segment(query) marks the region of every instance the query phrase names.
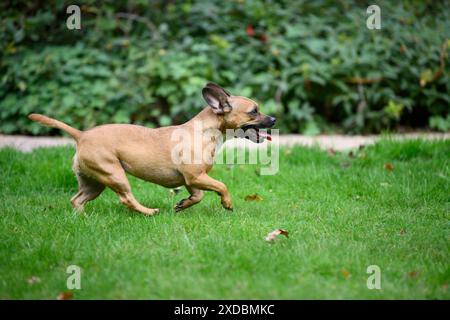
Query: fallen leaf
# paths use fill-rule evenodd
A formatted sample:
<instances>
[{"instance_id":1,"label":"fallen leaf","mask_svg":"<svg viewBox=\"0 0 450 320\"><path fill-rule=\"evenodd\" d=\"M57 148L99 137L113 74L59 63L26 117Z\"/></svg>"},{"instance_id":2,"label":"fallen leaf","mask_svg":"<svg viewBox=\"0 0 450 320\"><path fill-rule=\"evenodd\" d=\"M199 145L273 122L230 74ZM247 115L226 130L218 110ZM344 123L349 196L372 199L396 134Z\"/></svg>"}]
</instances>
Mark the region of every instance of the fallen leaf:
<instances>
[{"instance_id":1,"label":"fallen leaf","mask_svg":"<svg viewBox=\"0 0 450 320\"><path fill-rule=\"evenodd\" d=\"M392 171L394 170L394 166L390 163L385 163L384 165L384 169L389 170L387 171Z\"/></svg>"},{"instance_id":2,"label":"fallen leaf","mask_svg":"<svg viewBox=\"0 0 450 320\"><path fill-rule=\"evenodd\" d=\"M257 194L252 194L254 195L248 195L245 197L245 201L262 201L263 199L262 197Z\"/></svg>"},{"instance_id":3,"label":"fallen leaf","mask_svg":"<svg viewBox=\"0 0 450 320\"><path fill-rule=\"evenodd\" d=\"M411 278L415 278L420 274L419 271L410 271L409 273L408 271L408 276Z\"/></svg>"},{"instance_id":4,"label":"fallen leaf","mask_svg":"<svg viewBox=\"0 0 450 320\"><path fill-rule=\"evenodd\" d=\"M42 282L41 281L41 279L39 277L35 276L31 276L31 277L27 279L28 284L31 285L38 283Z\"/></svg>"},{"instance_id":5,"label":"fallen leaf","mask_svg":"<svg viewBox=\"0 0 450 320\"><path fill-rule=\"evenodd\" d=\"M73 297L73 292L67 291L66 292L62 292L57 296L57 300L71 300Z\"/></svg>"},{"instance_id":6,"label":"fallen leaf","mask_svg":"<svg viewBox=\"0 0 450 320\"><path fill-rule=\"evenodd\" d=\"M327 153L331 156L335 156L337 152L336 151L334 148L329 148L327 151Z\"/></svg>"},{"instance_id":7,"label":"fallen leaf","mask_svg":"<svg viewBox=\"0 0 450 320\"><path fill-rule=\"evenodd\" d=\"M278 229L269 233L265 238L265 240L270 242L275 240L279 234L284 235L287 239L289 234L287 231L286 231L282 229Z\"/></svg>"},{"instance_id":8,"label":"fallen leaf","mask_svg":"<svg viewBox=\"0 0 450 320\"><path fill-rule=\"evenodd\" d=\"M346 278L348 278L352 275L350 273L347 269L343 268L341 270L342 275Z\"/></svg>"}]
</instances>

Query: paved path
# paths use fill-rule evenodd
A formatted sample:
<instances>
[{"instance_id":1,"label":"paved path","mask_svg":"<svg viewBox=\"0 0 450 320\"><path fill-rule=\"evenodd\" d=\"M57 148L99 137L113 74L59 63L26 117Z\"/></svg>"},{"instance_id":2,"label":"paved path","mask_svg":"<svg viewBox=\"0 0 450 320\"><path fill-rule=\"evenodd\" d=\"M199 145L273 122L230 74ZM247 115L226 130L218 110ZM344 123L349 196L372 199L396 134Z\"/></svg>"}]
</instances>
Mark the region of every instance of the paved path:
<instances>
[{"instance_id":1,"label":"paved path","mask_svg":"<svg viewBox=\"0 0 450 320\"><path fill-rule=\"evenodd\" d=\"M356 148L362 145L372 144L382 137L379 135L356 136L342 135L321 135L312 137L295 134L282 135L278 138L274 137L274 143L277 138L281 146L287 146L299 145L308 146L317 145L324 149L332 148L336 150L346 150ZM29 152L35 148L68 145L75 143L71 138L59 137L38 137L11 135L0 135L0 149L4 147L9 146L24 152ZM436 139L450 139L450 133L410 133L406 134L396 134L392 135L392 139L413 139L420 138L429 140ZM249 144L255 147L256 144ZM240 141L245 142L241 138Z\"/></svg>"}]
</instances>

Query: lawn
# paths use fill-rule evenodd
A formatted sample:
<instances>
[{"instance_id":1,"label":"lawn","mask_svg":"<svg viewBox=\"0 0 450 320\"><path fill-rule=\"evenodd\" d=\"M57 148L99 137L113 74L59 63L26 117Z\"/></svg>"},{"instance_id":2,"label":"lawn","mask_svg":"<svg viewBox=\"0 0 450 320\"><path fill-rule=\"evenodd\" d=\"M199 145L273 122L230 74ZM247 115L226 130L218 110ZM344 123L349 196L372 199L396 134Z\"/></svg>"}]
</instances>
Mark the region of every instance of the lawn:
<instances>
[{"instance_id":1,"label":"lawn","mask_svg":"<svg viewBox=\"0 0 450 320\"><path fill-rule=\"evenodd\" d=\"M282 299L407 299L449 299L450 264L449 225L450 201L450 141L430 142L419 141L395 142L386 139L374 145L352 153L344 152L335 154L317 149L297 147L280 151L280 172L274 176L259 176L256 165L215 166L211 175L227 184L234 201L234 213L222 209L218 195L208 192L201 203L181 213L174 213L172 206L188 193L184 191L175 195L165 188L130 178L136 198L145 205L161 208L161 213L154 217L146 217L129 211L121 205L113 192L108 189L96 200L87 204L83 214L72 211L69 200L78 187L70 166L74 150L70 147L42 149L26 154L9 149L0 150L0 299L55 299L60 292L66 291L67 266L76 265L82 268L81 290L74 290L74 299L106 298L111 299L229 299L233 298ZM369 290L366 286L368 265L378 265L381 270L381 290ZM267 233L279 228L287 230L290 238L280 236L273 244L263 240ZM262 201L245 201L245 196L257 193ZM30 285L29 280L34 276L41 280Z\"/></svg>"}]
</instances>

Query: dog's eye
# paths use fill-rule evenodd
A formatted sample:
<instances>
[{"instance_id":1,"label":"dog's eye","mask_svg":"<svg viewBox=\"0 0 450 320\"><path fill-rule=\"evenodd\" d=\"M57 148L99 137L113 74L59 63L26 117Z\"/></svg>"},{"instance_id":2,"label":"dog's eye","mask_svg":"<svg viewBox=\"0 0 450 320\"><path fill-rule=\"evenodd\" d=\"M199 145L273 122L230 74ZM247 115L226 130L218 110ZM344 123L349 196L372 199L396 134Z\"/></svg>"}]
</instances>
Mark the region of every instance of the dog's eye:
<instances>
[{"instance_id":1,"label":"dog's eye","mask_svg":"<svg viewBox=\"0 0 450 320\"><path fill-rule=\"evenodd\" d=\"M256 106L254 109L249 112L247 112L251 115L257 115L258 113L258 109Z\"/></svg>"}]
</instances>

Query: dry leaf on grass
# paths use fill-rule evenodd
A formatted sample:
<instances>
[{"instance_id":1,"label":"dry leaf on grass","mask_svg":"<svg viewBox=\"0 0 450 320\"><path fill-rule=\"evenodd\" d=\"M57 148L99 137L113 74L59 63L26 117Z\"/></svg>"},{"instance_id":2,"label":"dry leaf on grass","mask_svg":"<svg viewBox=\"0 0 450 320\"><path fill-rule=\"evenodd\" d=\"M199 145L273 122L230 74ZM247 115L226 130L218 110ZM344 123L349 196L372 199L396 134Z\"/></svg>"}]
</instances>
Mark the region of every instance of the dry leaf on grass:
<instances>
[{"instance_id":1,"label":"dry leaf on grass","mask_svg":"<svg viewBox=\"0 0 450 320\"><path fill-rule=\"evenodd\" d=\"M265 240L271 242L269 241L274 241L277 237L279 234L283 235L288 238L289 233L286 231L282 229L278 229L271 232L266 236Z\"/></svg>"},{"instance_id":2,"label":"dry leaf on grass","mask_svg":"<svg viewBox=\"0 0 450 320\"><path fill-rule=\"evenodd\" d=\"M38 283L42 282L41 281L41 279L39 277L35 276L31 276L31 277L27 279L28 284L31 285Z\"/></svg>"},{"instance_id":3,"label":"dry leaf on grass","mask_svg":"<svg viewBox=\"0 0 450 320\"><path fill-rule=\"evenodd\" d=\"M348 278L352 275L350 273L347 269L343 268L341 270L342 275L346 278Z\"/></svg>"},{"instance_id":4,"label":"dry leaf on grass","mask_svg":"<svg viewBox=\"0 0 450 320\"><path fill-rule=\"evenodd\" d=\"M408 276L411 278L415 278L418 277L419 273L420 275L419 271L410 271L412 272L408 272Z\"/></svg>"},{"instance_id":5,"label":"dry leaf on grass","mask_svg":"<svg viewBox=\"0 0 450 320\"><path fill-rule=\"evenodd\" d=\"M62 292L57 296L57 300L71 300L73 297L73 292L67 291L66 292Z\"/></svg>"},{"instance_id":6,"label":"dry leaf on grass","mask_svg":"<svg viewBox=\"0 0 450 320\"><path fill-rule=\"evenodd\" d=\"M335 156L337 152L336 151L334 148L329 148L327 151L328 155L333 156Z\"/></svg>"},{"instance_id":7,"label":"dry leaf on grass","mask_svg":"<svg viewBox=\"0 0 450 320\"><path fill-rule=\"evenodd\" d=\"M254 195L248 195L245 197L245 201L262 201L263 199L262 197L257 194L252 194Z\"/></svg>"},{"instance_id":8,"label":"dry leaf on grass","mask_svg":"<svg viewBox=\"0 0 450 320\"><path fill-rule=\"evenodd\" d=\"M384 169L389 170L387 171L392 171L394 170L394 166L390 163L385 163L384 165Z\"/></svg>"}]
</instances>

